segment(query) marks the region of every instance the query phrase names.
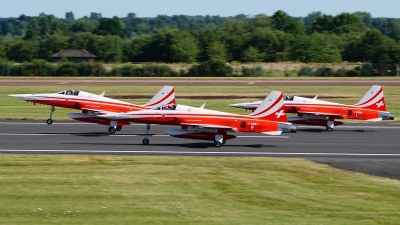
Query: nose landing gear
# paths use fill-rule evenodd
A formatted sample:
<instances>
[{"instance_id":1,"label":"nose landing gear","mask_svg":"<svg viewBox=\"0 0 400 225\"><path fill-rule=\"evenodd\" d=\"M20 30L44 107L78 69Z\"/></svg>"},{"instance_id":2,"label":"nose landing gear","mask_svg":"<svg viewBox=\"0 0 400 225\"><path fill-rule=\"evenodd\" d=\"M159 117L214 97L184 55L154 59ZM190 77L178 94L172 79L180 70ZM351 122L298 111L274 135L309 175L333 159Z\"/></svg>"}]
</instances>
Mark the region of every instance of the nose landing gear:
<instances>
[{"instance_id":1,"label":"nose landing gear","mask_svg":"<svg viewBox=\"0 0 400 225\"><path fill-rule=\"evenodd\" d=\"M151 127L150 124L147 124L146 129L146 137L142 140L142 144L144 145L148 145L149 144L148 133L150 129L151 131Z\"/></svg>"},{"instance_id":2,"label":"nose landing gear","mask_svg":"<svg viewBox=\"0 0 400 225\"><path fill-rule=\"evenodd\" d=\"M49 118L46 122L49 126L50 125L53 123L52 119L52 115L55 110L55 107L53 106L51 106L51 112Z\"/></svg>"}]
</instances>

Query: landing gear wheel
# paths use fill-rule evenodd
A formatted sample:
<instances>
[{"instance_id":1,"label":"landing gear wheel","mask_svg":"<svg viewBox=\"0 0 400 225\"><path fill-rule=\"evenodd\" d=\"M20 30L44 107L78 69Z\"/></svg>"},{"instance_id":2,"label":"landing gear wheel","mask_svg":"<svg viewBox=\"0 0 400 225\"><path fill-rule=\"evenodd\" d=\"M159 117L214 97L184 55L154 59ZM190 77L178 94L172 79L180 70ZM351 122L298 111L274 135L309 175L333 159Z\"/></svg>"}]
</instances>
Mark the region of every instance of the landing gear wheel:
<instances>
[{"instance_id":1,"label":"landing gear wheel","mask_svg":"<svg viewBox=\"0 0 400 225\"><path fill-rule=\"evenodd\" d=\"M116 131L121 131L122 127L123 126L117 126L116 129Z\"/></svg>"},{"instance_id":2,"label":"landing gear wheel","mask_svg":"<svg viewBox=\"0 0 400 225\"><path fill-rule=\"evenodd\" d=\"M142 140L142 144L144 145L148 145L149 143L149 139L145 138Z\"/></svg>"},{"instance_id":3,"label":"landing gear wheel","mask_svg":"<svg viewBox=\"0 0 400 225\"><path fill-rule=\"evenodd\" d=\"M226 141L227 140L223 140L222 145L225 145Z\"/></svg>"},{"instance_id":4,"label":"landing gear wheel","mask_svg":"<svg viewBox=\"0 0 400 225\"><path fill-rule=\"evenodd\" d=\"M49 125L51 125L53 123L52 119L49 119L45 122Z\"/></svg>"},{"instance_id":5,"label":"landing gear wheel","mask_svg":"<svg viewBox=\"0 0 400 225\"><path fill-rule=\"evenodd\" d=\"M329 127L326 127L326 131L331 132L333 131L333 128Z\"/></svg>"},{"instance_id":6,"label":"landing gear wheel","mask_svg":"<svg viewBox=\"0 0 400 225\"><path fill-rule=\"evenodd\" d=\"M215 148L216 147L221 147L222 145L223 144L219 141L214 141Z\"/></svg>"},{"instance_id":7,"label":"landing gear wheel","mask_svg":"<svg viewBox=\"0 0 400 225\"><path fill-rule=\"evenodd\" d=\"M115 134L116 130L116 128L115 127L111 127L111 125L108 129L108 133L111 134Z\"/></svg>"}]
</instances>

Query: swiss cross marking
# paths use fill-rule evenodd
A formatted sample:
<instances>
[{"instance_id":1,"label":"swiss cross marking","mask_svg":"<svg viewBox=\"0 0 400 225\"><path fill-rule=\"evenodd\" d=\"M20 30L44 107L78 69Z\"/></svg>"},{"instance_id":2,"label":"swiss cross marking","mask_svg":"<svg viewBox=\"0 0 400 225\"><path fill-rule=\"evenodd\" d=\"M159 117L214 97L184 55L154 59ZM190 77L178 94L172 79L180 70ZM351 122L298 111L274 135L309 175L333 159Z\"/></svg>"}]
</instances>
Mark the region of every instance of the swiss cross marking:
<instances>
[{"instance_id":1,"label":"swiss cross marking","mask_svg":"<svg viewBox=\"0 0 400 225\"><path fill-rule=\"evenodd\" d=\"M278 117L276 118L280 118L280 117L285 115L285 114L284 110L279 111L281 112L277 112L274 114Z\"/></svg>"},{"instance_id":2,"label":"swiss cross marking","mask_svg":"<svg viewBox=\"0 0 400 225\"><path fill-rule=\"evenodd\" d=\"M376 104L378 108L379 108L384 105L383 101L380 101L380 102Z\"/></svg>"}]
</instances>

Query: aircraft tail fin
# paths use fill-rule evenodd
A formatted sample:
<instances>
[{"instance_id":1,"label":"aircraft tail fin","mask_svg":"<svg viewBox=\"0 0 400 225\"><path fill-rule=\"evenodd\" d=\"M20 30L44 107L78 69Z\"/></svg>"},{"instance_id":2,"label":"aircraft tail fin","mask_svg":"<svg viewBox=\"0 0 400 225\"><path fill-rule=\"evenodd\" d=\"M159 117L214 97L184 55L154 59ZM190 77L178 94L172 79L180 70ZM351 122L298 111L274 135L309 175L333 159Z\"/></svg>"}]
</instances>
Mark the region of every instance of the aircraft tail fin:
<instances>
[{"instance_id":1,"label":"aircraft tail fin","mask_svg":"<svg viewBox=\"0 0 400 225\"><path fill-rule=\"evenodd\" d=\"M386 105L384 97L383 89L381 86L377 85L373 85L369 90L363 97L355 106L356 106L368 109L383 111L386 111Z\"/></svg>"},{"instance_id":2,"label":"aircraft tail fin","mask_svg":"<svg viewBox=\"0 0 400 225\"><path fill-rule=\"evenodd\" d=\"M162 105L171 104L175 104L175 97L174 88L170 86L164 86L149 102L144 105L144 106L151 107Z\"/></svg>"},{"instance_id":3,"label":"aircraft tail fin","mask_svg":"<svg viewBox=\"0 0 400 225\"><path fill-rule=\"evenodd\" d=\"M279 122L287 122L286 112L284 106L283 96L282 92L274 91L272 91L264 100L260 105L260 106L253 111L254 112L249 115L251 116L268 120Z\"/></svg>"}]
</instances>

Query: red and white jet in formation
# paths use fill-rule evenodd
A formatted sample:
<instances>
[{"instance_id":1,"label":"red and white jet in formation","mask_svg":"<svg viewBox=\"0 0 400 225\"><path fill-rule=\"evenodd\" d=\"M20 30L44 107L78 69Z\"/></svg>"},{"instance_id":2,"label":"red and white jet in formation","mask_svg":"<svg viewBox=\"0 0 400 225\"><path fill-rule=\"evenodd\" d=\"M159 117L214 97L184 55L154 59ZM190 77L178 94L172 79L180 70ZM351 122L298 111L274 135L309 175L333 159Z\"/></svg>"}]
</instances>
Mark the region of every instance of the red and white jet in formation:
<instances>
[{"instance_id":1,"label":"red and white jet in formation","mask_svg":"<svg viewBox=\"0 0 400 225\"><path fill-rule=\"evenodd\" d=\"M284 102L286 113L297 113L298 117L288 117L288 121L297 124L321 126L326 126L326 131L332 131L335 125L340 125L344 123L334 119L351 119L371 121L394 120L394 114L386 111L386 106L382 87L374 84L370 89L358 103L354 105L348 105L319 100L316 97L312 99L295 96L286 96ZM259 106L261 102L248 102L244 103L233 104L230 106L234 107L254 110Z\"/></svg>"},{"instance_id":2,"label":"red and white jet in formation","mask_svg":"<svg viewBox=\"0 0 400 225\"><path fill-rule=\"evenodd\" d=\"M284 132L296 132L296 126L287 122L286 114L284 109L283 100L283 96L281 92L274 91L269 94L255 111L249 115L241 115L187 106L171 104L162 106L157 110L146 110L124 113L110 113L99 116L115 121L123 121L123 123L131 122L148 124L147 128L146 135L142 142L145 145L149 144L148 135L150 128L150 124L173 125L181 126L181 129L169 130L164 133L174 137L214 141L215 147L220 147L228 140L237 137L227 132L255 132L273 135L278 135Z\"/></svg>"},{"instance_id":3,"label":"red and white jet in formation","mask_svg":"<svg viewBox=\"0 0 400 225\"><path fill-rule=\"evenodd\" d=\"M155 108L161 105L170 104L175 104L175 97L174 88L170 86L164 86L149 102L144 105L138 105L106 97L104 97L104 91L102 94L98 95L83 91L73 90L66 90L55 93L39 94L19 94L9 95L10 97L14 97L28 102L32 102L35 104L51 105L51 111L49 119L47 121L48 126L53 123L52 116L56 106L59 107L82 110L82 113L72 113L68 114L69 117L76 120L81 121L100 124L109 126L108 131L111 134L121 130L122 126L129 125L129 122L112 120L98 116L105 113L118 113L135 111L140 110L145 110Z\"/></svg>"}]
</instances>

